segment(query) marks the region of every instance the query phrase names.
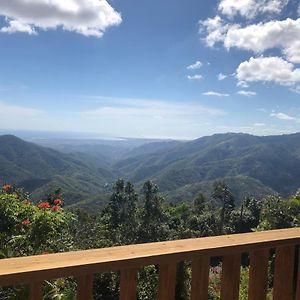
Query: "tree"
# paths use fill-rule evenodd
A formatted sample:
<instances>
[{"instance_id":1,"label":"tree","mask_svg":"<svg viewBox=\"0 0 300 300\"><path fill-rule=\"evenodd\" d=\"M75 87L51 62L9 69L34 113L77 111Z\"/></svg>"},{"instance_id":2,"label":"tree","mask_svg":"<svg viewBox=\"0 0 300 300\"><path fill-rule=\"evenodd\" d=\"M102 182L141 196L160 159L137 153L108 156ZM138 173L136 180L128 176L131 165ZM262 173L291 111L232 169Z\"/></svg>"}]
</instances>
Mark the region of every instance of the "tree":
<instances>
[{"instance_id":1,"label":"tree","mask_svg":"<svg viewBox=\"0 0 300 300\"><path fill-rule=\"evenodd\" d=\"M203 211L205 207L205 195L204 197L203 193L198 193L194 199L193 200L193 208L195 213L197 214L201 214Z\"/></svg>"},{"instance_id":2,"label":"tree","mask_svg":"<svg viewBox=\"0 0 300 300\"><path fill-rule=\"evenodd\" d=\"M123 179L118 179L114 187L114 192L110 198L109 209L109 226L110 230L114 233L114 242L118 244L129 244L135 242L137 234L136 232L137 224L137 206L138 196L132 184L128 181L126 185Z\"/></svg>"},{"instance_id":3,"label":"tree","mask_svg":"<svg viewBox=\"0 0 300 300\"><path fill-rule=\"evenodd\" d=\"M234 202L234 198L228 187L225 183L226 182L216 182L214 185L214 190L212 194L212 196L221 206L220 215L220 219L219 234L223 234L224 232L224 224L229 218L230 214L234 208L235 206Z\"/></svg>"},{"instance_id":4,"label":"tree","mask_svg":"<svg viewBox=\"0 0 300 300\"><path fill-rule=\"evenodd\" d=\"M167 227L166 225L167 217L163 208L162 204L164 200L162 196L159 195L158 188L152 181L146 181L143 187L144 201L144 205L142 209L141 216L141 221L139 233L139 240L142 242L152 242L159 241L163 240L167 238Z\"/></svg>"}]
</instances>

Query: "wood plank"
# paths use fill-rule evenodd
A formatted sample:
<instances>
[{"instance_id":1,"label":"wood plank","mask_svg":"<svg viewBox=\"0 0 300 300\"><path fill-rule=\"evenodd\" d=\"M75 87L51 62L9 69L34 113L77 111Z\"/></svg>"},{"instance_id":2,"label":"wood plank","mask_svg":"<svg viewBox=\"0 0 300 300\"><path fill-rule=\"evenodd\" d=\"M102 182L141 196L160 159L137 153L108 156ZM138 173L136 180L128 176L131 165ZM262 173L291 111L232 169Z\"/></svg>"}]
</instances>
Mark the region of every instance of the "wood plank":
<instances>
[{"instance_id":1,"label":"wood plank","mask_svg":"<svg viewBox=\"0 0 300 300\"><path fill-rule=\"evenodd\" d=\"M273 295L273 300L293 300L293 285L294 263L294 256L295 246L287 246L285 247L277 247L275 257L275 267Z\"/></svg>"},{"instance_id":2,"label":"wood plank","mask_svg":"<svg viewBox=\"0 0 300 300\"><path fill-rule=\"evenodd\" d=\"M177 265L176 263L173 263L169 264L163 264L159 265L159 274L158 295L158 300L174 300L175 298L176 278L177 269Z\"/></svg>"},{"instance_id":3,"label":"wood plank","mask_svg":"<svg viewBox=\"0 0 300 300\"><path fill-rule=\"evenodd\" d=\"M93 298L93 275L92 274L88 275L80 276L76 278L77 284L77 300L92 300Z\"/></svg>"},{"instance_id":4,"label":"wood plank","mask_svg":"<svg viewBox=\"0 0 300 300\"><path fill-rule=\"evenodd\" d=\"M33 280L41 280L72 276L79 276L90 273L114 271L129 268L136 268L147 265L163 263L167 261L175 261L192 260L200 256L221 256L236 253L246 252L257 249L300 244L300 228L274 230L263 232L247 233L192 239L154 243L115 247L72 252L43 255L4 259L0 259L0 286L11 285L18 283L27 283Z\"/></svg>"},{"instance_id":5,"label":"wood plank","mask_svg":"<svg viewBox=\"0 0 300 300\"><path fill-rule=\"evenodd\" d=\"M250 252L250 264L249 279L248 300L266 300L267 291L268 283L268 271L269 253L269 249L261 249L263 250L258 250Z\"/></svg>"},{"instance_id":6,"label":"wood plank","mask_svg":"<svg viewBox=\"0 0 300 300\"><path fill-rule=\"evenodd\" d=\"M300 248L298 245L298 263L297 276L296 287L296 291L295 300L300 300Z\"/></svg>"},{"instance_id":7,"label":"wood plank","mask_svg":"<svg viewBox=\"0 0 300 300\"><path fill-rule=\"evenodd\" d=\"M30 284L29 293L29 300L42 300L43 298L43 282L41 281L35 281Z\"/></svg>"},{"instance_id":8,"label":"wood plank","mask_svg":"<svg viewBox=\"0 0 300 300\"><path fill-rule=\"evenodd\" d=\"M192 273L191 294L191 300L201 300L208 299L208 292L209 276L210 258L206 256L203 256L193 260L192 263Z\"/></svg>"},{"instance_id":9,"label":"wood plank","mask_svg":"<svg viewBox=\"0 0 300 300\"><path fill-rule=\"evenodd\" d=\"M222 257L222 265L221 288L221 300L238 300L239 296L240 277L241 261L241 255L239 254L233 254L235 255L230 255Z\"/></svg>"},{"instance_id":10,"label":"wood plank","mask_svg":"<svg viewBox=\"0 0 300 300\"><path fill-rule=\"evenodd\" d=\"M136 299L137 289L137 269L125 269L121 271L120 284L120 295L119 299L122 300L134 300Z\"/></svg>"}]
</instances>

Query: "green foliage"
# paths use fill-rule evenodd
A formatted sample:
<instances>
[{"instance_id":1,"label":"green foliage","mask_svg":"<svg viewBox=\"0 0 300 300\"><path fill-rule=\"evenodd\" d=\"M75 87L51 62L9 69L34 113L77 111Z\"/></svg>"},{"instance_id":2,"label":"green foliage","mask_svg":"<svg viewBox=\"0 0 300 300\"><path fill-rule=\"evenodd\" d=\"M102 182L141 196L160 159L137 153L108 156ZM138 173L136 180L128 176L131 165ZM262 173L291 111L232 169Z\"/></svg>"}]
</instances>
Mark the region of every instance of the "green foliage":
<instances>
[{"instance_id":1,"label":"green foliage","mask_svg":"<svg viewBox=\"0 0 300 300\"><path fill-rule=\"evenodd\" d=\"M263 204L261 212L261 218L259 226L258 225L258 230L267 230L274 229L287 228L299 226L300 218L300 199L297 198L297 196L286 200L279 197L271 197L266 198Z\"/></svg>"},{"instance_id":2,"label":"green foliage","mask_svg":"<svg viewBox=\"0 0 300 300\"><path fill-rule=\"evenodd\" d=\"M167 239L167 227L166 220L167 222L167 217L162 205L164 199L162 197L158 192L158 187L152 181L146 181L143 187L144 199L144 204L141 213L141 221L139 231L139 242L154 242L163 240Z\"/></svg>"},{"instance_id":3,"label":"green foliage","mask_svg":"<svg viewBox=\"0 0 300 300\"><path fill-rule=\"evenodd\" d=\"M114 187L114 192L110 198L109 207L109 227L114 243L119 244L134 243L137 239L137 206L138 196L134 189L133 185L129 182L125 185L124 179L118 179Z\"/></svg>"},{"instance_id":4,"label":"green foliage","mask_svg":"<svg viewBox=\"0 0 300 300\"><path fill-rule=\"evenodd\" d=\"M115 184L108 205L96 214L91 214L81 208L69 213L61 208L63 200L61 190L57 189L46 196L44 201L35 204L30 201L30 196L21 189L15 189L9 184L4 184L0 197L0 258L74 250L97 248L129 244L140 242L150 242L216 235L222 234L281 228L298 226L300 221L300 192L287 199L271 196L261 200L251 197L246 197L238 208L234 206L234 199L228 185L223 182L216 182L211 196L205 196L199 191L192 203L168 204L159 192L157 185L150 181L145 181L141 194L137 192L132 184L120 178ZM94 299L117 300L119 295L119 273L95 274L94 287ZM139 270L138 275L138 300L151 300L156 298L158 274L158 266L148 266ZM44 300L64 300L75 299L75 281L69 278L45 282ZM176 300L189 299L191 280L191 267L189 262L179 262L177 271ZM221 265L210 269L209 299L219 299L220 295ZM13 288L0 288L0 299L26 299L29 290L23 286L18 286ZM240 299L247 299L248 263L246 259L241 270ZM272 275L269 279L270 291L272 288ZM271 262L270 269L274 268Z\"/></svg>"},{"instance_id":5,"label":"green foliage","mask_svg":"<svg viewBox=\"0 0 300 300\"><path fill-rule=\"evenodd\" d=\"M212 194L212 198L216 200L221 207L220 212L220 217L219 234L223 234L224 232L224 226L226 221L227 223L230 216L230 215L233 210L235 205L234 203L234 199L232 194L225 182L216 182L214 188L214 190Z\"/></svg>"}]
</instances>

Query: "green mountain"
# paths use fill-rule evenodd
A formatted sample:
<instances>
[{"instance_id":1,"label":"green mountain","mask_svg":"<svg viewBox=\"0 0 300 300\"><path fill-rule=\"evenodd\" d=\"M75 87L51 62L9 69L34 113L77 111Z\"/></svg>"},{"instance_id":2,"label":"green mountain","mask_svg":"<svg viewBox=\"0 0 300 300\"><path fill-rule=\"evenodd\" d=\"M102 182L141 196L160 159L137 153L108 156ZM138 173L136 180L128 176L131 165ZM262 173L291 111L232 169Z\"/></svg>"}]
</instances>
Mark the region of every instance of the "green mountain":
<instances>
[{"instance_id":1,"label":"green mountain","mask_svg":"<svg viewBox=\"0 0 300 300\"><path fill-rule=\"evenodd\" d=\"M122 177L133 182L139 189L147 179L154 180L169 201L176 202L183 201L190 201L197 193L202 192L209 196L212 190L213 184L216 180L224 180L231 188L238 201L246 196L251 195L258 197L270 194L279 194L283 196L287 196L295 192L300 186L300 133L287 135L260 137L247 134L228 133L204 137L189 142L167 141L160 142L156 141L129 141L129 146L120 142L107 145L93 142L89 143L77 141L75 145L65 143L63 152L26 142L12 135L0 136L0 181L7 181L24 187L32 193L35 199L40 199L48 192L58 187L62 187L68 204L80 203L92 207L92 202L103 205L107 199L107 193L111 192L112 184L118 177ZM47 146L51 145L51 141L47 141ZM59 148L57 142L54 147Z\"/></svg>"},{"instance_id":2,"label":"green mountain","mask_svg":"<svg viewBox=\"0 0 300 300\"><path fill-rule=\"evenodd\" d=\"M141 183L148 179L152 179L159 185L161 190L169 195L168 198L178 199L180 193L185 200L190 200L193 195L192 190L207 192L211 189L211 183L218 180L230 181L236 191L235 195L248 194L256 195L258 187L261 194L278 193L285 196L294 192L300 185L300 134L285 135L279 136L260 137L244 134L227 133L229 134L218 134L208 137L204 137L193 141L182 143L168 150L159 151L144 155L143 154L120 161L115 166L131 180L136 183ZM245 187L243 194L239 183L242 177Z\"/></svg>"},{"instance_id":3,"label":"green mountain","mask_svg":"<svg viewBox=\"0 0 300 300\"><path fill-rule=\"evenodd\" d=\"M48 192L58 187L62 187L65 195L66 202L71 203L82 199L88 195L95 195L105 191L107 185L115 180L116 176L113 171L106 165L103 169L98 164L94 167L78 157L61 153L52 149L39 146L35 144L24 141L14 136L8 135L4 135L0 137L0 181L5 182L9 182L25 188L32 193L35 199L40 199Z\"/></svg>"}]
</instances>

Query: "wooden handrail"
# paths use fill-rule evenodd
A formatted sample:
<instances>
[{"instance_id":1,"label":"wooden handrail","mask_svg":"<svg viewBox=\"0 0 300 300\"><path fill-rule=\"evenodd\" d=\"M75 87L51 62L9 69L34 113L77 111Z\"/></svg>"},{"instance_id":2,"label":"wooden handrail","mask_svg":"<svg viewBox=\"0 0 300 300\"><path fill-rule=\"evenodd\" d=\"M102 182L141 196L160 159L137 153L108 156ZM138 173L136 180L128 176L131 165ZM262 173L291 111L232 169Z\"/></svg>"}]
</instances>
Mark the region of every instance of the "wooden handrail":
<instances>
[{"instance_id":1,"label":"wooden handrail","mask_svg":"<svg viewBox=\"0 0 300 300\"><path fill-rule=\"evenodd\" d=\"M207 258L221 256L225 258L226 271L222 288L227 291L226 286L227 280L234 288L231 294L236 295L237 284L230 282L230 275L239 278L239 271L238 266L240 262L239 256L244 252L252 253L252 256L256 258L255 254L260 250L273 248L284 249L279 251L278 268L282 272L285 268L286 260L293 255L295 246L300 245L300 228L294 228L261 232L238 234L201 238L123 246L99 249L52 254L4 259L0 259L0 286L5 286L23 283L39 282L49 279L73 276L80 279L81 285L85 285L84 282L91 274L110 271L121 271L122 276L121 285L126 289L131 285L135 285L135 273L137 269L143 266L155 264L160 266L161 273L164 278L160 277L159 285L163 289L172 289L174 278L174 268L177 262L184 260L193 261L195 266L199 266L199 262L208 261ZM197 274L202 278L209 271L205 265L203 271L192 273ZM277 286L275 290L277 294L281 296L282 290ZM163 295L170 294L172 299L172 292L160 291ZM282 281L280 274L275 276L275 280ZM252 270L250 265L250 273L257 274L257 270ZM126 285L126 278L130 279L130 283ZM250 279L251 285L256 282ZM198 293L203 295L203 290ZM292 261L288 267L291 268ZM256 268L260 266L256 263ZM255 291L250 292L255 295Z\"/></svg>"}]
</instances>

